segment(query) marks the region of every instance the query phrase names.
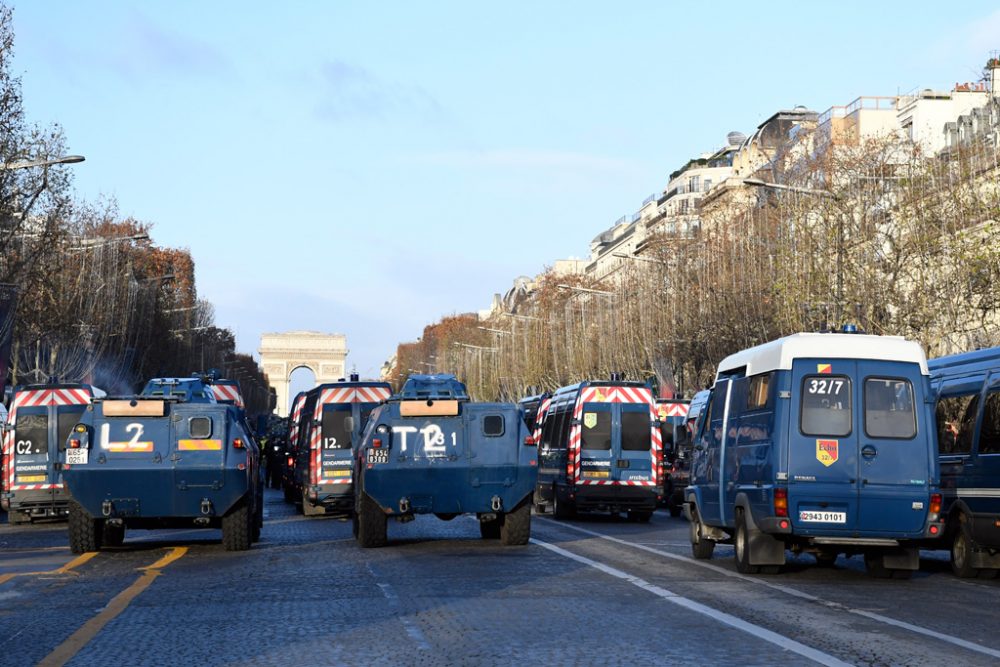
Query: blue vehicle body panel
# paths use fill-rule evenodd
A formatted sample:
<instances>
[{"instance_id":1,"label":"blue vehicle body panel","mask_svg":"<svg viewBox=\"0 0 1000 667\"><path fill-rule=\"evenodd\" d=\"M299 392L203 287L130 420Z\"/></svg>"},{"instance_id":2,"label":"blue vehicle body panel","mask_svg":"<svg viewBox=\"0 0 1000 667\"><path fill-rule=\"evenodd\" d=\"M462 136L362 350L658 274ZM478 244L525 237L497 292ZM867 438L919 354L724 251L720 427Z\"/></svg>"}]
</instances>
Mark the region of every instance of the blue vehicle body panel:
<instances>
[{"instance_id":1,"label":"blue vehicle body panel","mask_svg":"<svg viewBox=\"0 0 1000 667\"><path fill-rule=\"evenodd\" d=\"M86 463L64 463L64 477L74 499L94 517L124 518L127 526L141 527L146 520L176 519L204 517L217 518L226 514L252 490L256 481L258 452L250 433L246 431L238 411L234 406L208 402L183 403L170 400L163 401L165 415L161 416L105 416L104 411L108 402L99 400L79 420L84 432L71 434L89 451ZM210 512L204 511L206 500L211 506ZM135 400L138 406L147 401ZM241 447L233 446L238 439Z\"/></svg>"},{"instance_id":2,"label":"blue vehicle body panel","mask_svg":"<svg viewBox=\"0 0 1000 667\"><path fill-rule=\"evenodd\" d=\"M937 409L937 422L939 439L943 512L949 519L949 529L955 530L959 512L972 521L969 526L972 539L978 546L990 549L1000 549L1000 347L932 359L928 363Z\"/></svg>"},{"instance_id":3,"label":"blue vehicle body panel","mask_svg":"<svg viewBox=\"0 0 1000 667\"><path fill-rule=\"evenodd\" d=\"M897 359L892 358L890 343L875 341L881 351L866 360L863 344L850 358L850 342L830 340L841 348L827 357L755 353L763 360L748 375L746 368L721 369L699 422L690 486L684 492L704 525L733 534L740 511L750 514L750 524L789 543L812 544L819 538L826 544L868 540L910 545L940 529L938 516L930 512L930 500L939 483L930 382L921 365L922 356L911 351ZM787 517L775 509L775 491L787 494ZM733 356L737 365L766 345ZM824 339L806 343L822 350ZM788 347L806 349L797 340Z\"/></svg>"},{"instance_id":4,"label":"blue vehicle body panel","mask_svg":"<svg viewBox=\"0 0 1000 667\"><path fill-rule=\"evenodd\" d=\"M359 493L368 494L388 515L486 513L497 511L496 498L503 511L511 511L529 499L536 480L536 449L524 442L529 433L519 408L513 404L469 402L463 385L450 376L411 376L401 392L376 409L370 417L359 448L355 475ZM458 414L405 416L406 406L456 400Z\"/></svg>"}]
</instances>

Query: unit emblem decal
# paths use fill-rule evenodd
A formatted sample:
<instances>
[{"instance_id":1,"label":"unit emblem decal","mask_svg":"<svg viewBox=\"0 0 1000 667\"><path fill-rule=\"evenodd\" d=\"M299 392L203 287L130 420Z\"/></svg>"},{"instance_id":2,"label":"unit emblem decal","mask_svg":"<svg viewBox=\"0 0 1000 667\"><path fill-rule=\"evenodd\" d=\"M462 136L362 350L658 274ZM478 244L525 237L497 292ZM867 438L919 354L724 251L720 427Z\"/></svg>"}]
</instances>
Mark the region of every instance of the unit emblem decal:
<instances>
[{"instance_id":1,"label":"unit emblem decal","mask_svg":"<svg viewBox=\"0 0 1000 667\"><path fill-rule=\"evenodd\" d=\"M828 467L837 461L839 457L839 441L835 440L816 440L816 457L820 463Z\"/></svg>"}]
</instances>

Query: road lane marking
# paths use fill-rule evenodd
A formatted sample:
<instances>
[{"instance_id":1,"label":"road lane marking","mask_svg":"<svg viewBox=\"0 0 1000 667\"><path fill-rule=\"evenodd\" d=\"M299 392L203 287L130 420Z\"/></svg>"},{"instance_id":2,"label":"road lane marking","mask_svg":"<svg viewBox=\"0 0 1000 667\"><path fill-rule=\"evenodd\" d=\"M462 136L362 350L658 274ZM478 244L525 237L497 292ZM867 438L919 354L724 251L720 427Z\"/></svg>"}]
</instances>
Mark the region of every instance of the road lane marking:
<instances>
[{"instance_id":1,"label":"road lane marking","mask_svg":"<svg viewBox=\"0 0 1000 667\"><path fill-rule=\"evenodd\" d=\"M68 563L55 570L18 572L4 574L0 576L0 585L4 584L16 577L31 576L47 576L71 574L75 575L79 573L72 571L77 567L87 562L99 554L96 552L87 552L82 554Z\"/></svg>"},{"instance_id":2,"label":"road lane marking","mask_svg":"<svg viewBox=\"0 0 1000 667\"><path fill-rule=\"evenodd\" d=\"M414 642L420 650L431 650L432 647L422 632L417 626L409 617L401 615L397 617L403 626L406 633ZM366 565L369 572L375 580L378 587L389 602L390 607L397 608L400 606L399 596L395 592L393 588L389 583L377 581L379 577L369 561Z\"/></svg>"},{"instance_id":3,"label":"road lane marking","mask_svg":"<svg viewBox=\"0 0 1000 667\"><path fill-rule=\"evenodd\" d=\"M1000 651L972 642L866 610L854 608L841 603L823 599L788 586L741 574L713 564L689 557L660 550L644 545L631 542L570 524L555 522L549 519L545 521L589 535L710 570L734 578L782 592L787 595L819 604L830 608L864 617L958 646L974 652L1000 659Z\"/></svg>"},{"instance_id":4,"label":"road lane marking","mask_svg":"<svg viewBox=\"0 0 1000 667\"><path fill-rule=\"evenodd\" d=\"M562 556L593 568L634 585L667 601L712 619L821 664L830 666L843 667L851 664L830 655L767 629L677 594L640 578L595 560L573 553L562 548L532 537L531 542Z\"/></svg>"},{"instance_id":5,"label":"road lane marking","mask_svg":"<svg viewBox=\"0 0 1000 667\"><path fill-rule=\"evenodd\" d=\"M136 597L149 587L162 572L162 568L177 560L187 553L188 547L174 547L168 554L149 566L137 569L143 573L134 583L113 598L101 612L89 620L47 656L38 663L38 667L60 667L72 659L112 620L122 613Z\"/></svg>"}]
</instances>

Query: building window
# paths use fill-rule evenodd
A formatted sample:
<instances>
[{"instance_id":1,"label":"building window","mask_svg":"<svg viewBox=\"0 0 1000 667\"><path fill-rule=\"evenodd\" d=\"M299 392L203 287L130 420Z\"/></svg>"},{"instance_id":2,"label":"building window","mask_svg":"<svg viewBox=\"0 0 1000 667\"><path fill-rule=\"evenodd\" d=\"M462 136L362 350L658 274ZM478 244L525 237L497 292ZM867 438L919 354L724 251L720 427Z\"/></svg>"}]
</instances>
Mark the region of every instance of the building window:
<instances>
[{"instance_id":1,"label":"building window","mask_svg":"<svg viewBox=\"0 0 1000 667\"><path fill-rule=\"evenodd\" d=\"M712 184L712 179L705 179L704 184L703 190L704 192L708 192L711 188Z\"/></svg>"},{"instance_id":2,"label":"building window","mask_svg":"<svg viewBox=\"0 0 1000 667\"><path fill-rule=\"evenodd\" d=\"M696 192L699 190L700 180L700 176L692 176L689 181L690 185L690 192Z\"/></svg>"}]
</instances>

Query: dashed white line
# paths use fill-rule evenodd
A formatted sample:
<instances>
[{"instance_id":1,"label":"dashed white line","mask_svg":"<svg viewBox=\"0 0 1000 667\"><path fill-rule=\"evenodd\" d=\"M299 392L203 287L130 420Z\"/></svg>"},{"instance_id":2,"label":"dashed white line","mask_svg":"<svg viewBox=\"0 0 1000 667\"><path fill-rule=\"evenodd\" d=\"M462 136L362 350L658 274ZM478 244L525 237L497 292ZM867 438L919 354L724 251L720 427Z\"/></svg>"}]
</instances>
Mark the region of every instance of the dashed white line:
<instances>
[{"instance_id":1,"label":"dashed white line","mask_svg":"<svg viewBox=\"0 0 1000 667\"><path fill-rule=\"evenodd\" d=\"M609 575L623 580L670 602L771 643L781 648L795 653L823 665L845 667L851 664L830 655L767 629L674 593L640 578L602 563L571 552L533 537L531 542L569 559L582 563Z\"/></svg>"},{"instance_id":2,"label":"dashed white line","mask_svg":"<svg viewBox=\"0 0 1000 667\"><path fill-rule=\"evenodd\" d=\"M417 646L421 650L432 650L432 647L416 624L408 617L404 615L398 615L397 618L403 626L406 633ZM376 581L376 584L382 592L385 598L388 600L391 607L398 608L400 604L399 597L389 583ZM372 566L370 562L366 564L369 573L376 579L379 578Z\"/></svg>"},{"instance_id":3,"label":"dashed white line","mask_svg":"<svg viewBox=\"0 0 1000 667\"><path fill-rule=\"evenodd\" d=\"M776 584L766 580L748 576L693 558L660 550L566 523L558 523L545 519L555 525L668 558L711 570L720 574L779 591L787 595L819 604L830 608L860 616L942 641L982 654L1000 659L1000 651L969 641L869 611L855 608L837 602L826 600L781 584Z\"/></svg>"}]
</instances>

